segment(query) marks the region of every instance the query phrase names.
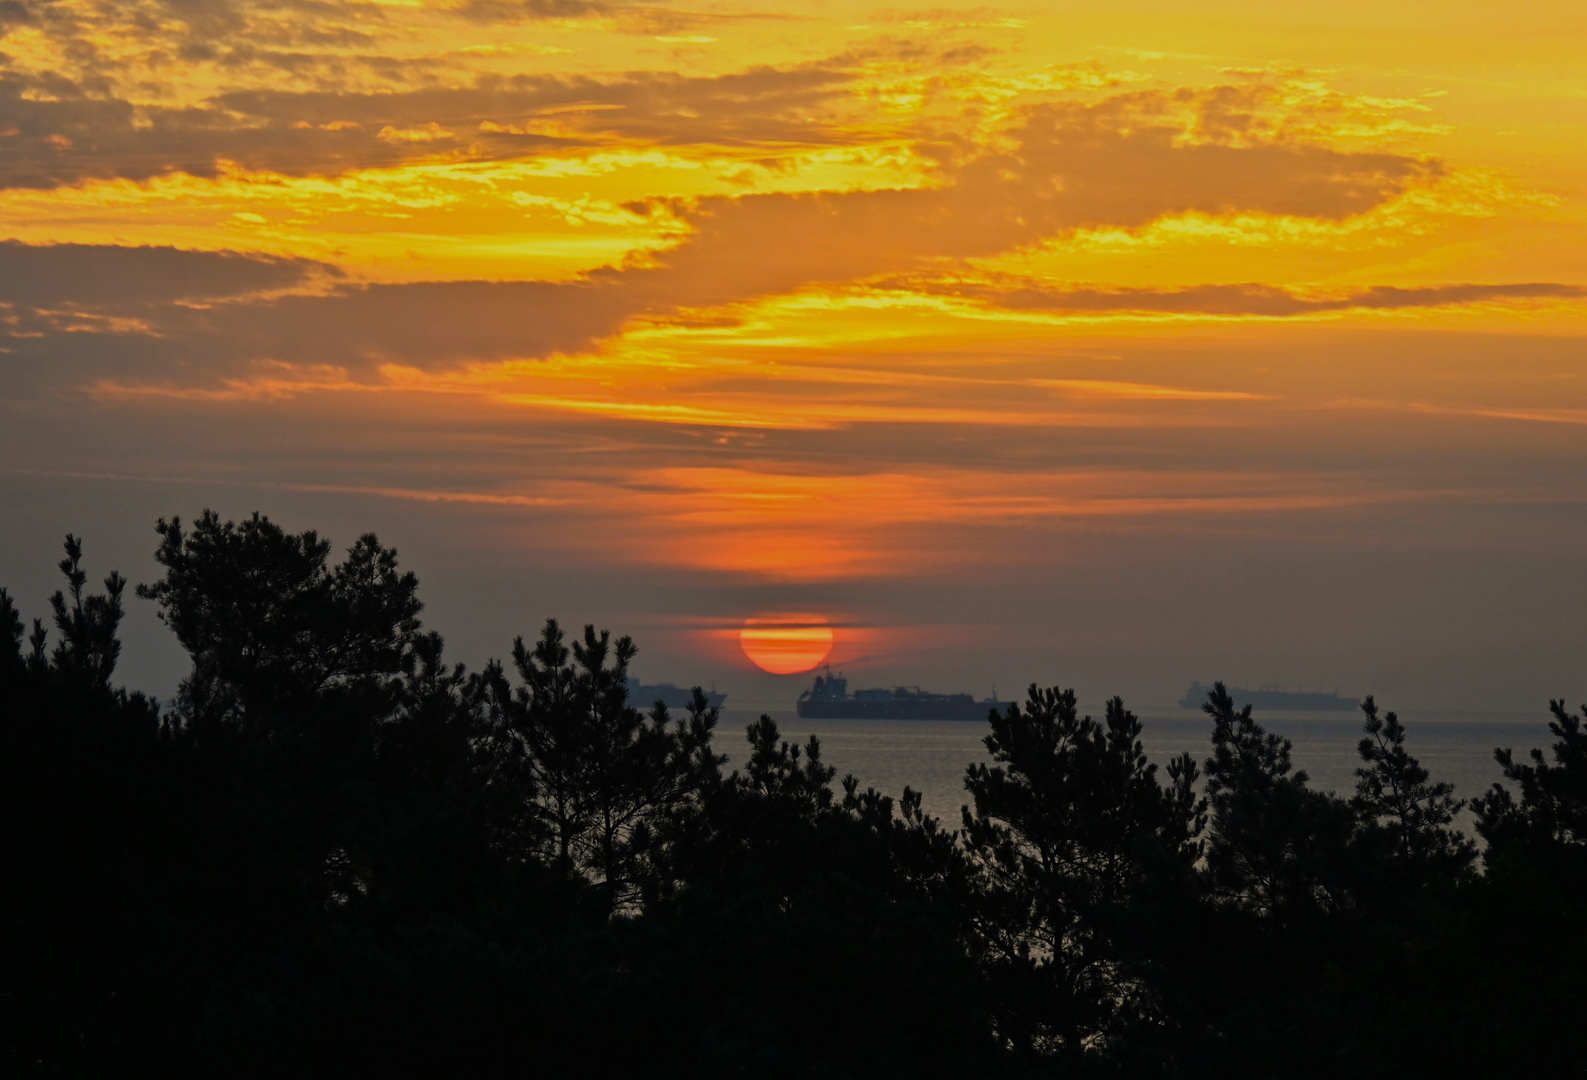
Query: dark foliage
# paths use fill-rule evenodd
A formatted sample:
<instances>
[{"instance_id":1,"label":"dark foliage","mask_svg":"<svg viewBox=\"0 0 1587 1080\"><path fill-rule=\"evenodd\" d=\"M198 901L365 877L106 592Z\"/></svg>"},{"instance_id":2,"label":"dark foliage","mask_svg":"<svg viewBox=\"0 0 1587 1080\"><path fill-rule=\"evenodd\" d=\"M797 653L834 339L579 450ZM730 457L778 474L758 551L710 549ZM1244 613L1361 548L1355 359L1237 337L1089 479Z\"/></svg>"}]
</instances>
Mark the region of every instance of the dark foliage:
<instances>
[{"instance_id":1,"label":"dark foliage","mask_svg":"<svg viewBox=\"0 0 1587 1080\"><path fill-rule=\"evenodd\" d=\"M1559 860L1587 855L1587 732L1582 722L1587 716L1587 706L1582 706L1582 718L1569 713L1563 701L1550 701L1553 718L1548 724L1557 741L1551 750L1555 761L1550 765L1541 749L1531 750L1532 765L1516 763L1511 749L1498 749L1494 753L1505 778L1519 787L1521 797L1518 802L1510 790L1498 784L1475 802L1479 834L1499 851L1525 846L1548 853Z\"/></svg>"},{"instance_id":2,"label":"dark foliage","mask_svg":"<svg viewBox=\"0 0 1587 1080\"><path fill-rule=\"evenodd\" d=\"M1429 783L1429 772L1405 750L1406 730L1392 711L1380 720L1375 700L1369 695L1362 704L1365 735L1357 749L1367 766L1357 769L1357 792L1350 805L1359 817L1358 842L1372 850L1369 865L1406 886L1456 882L1468 873L1477 855L1474 843L1451 828L1465 801L1454 799L1452 783Z\"/></svg>"},{"instance_id":3,"label":"dark foliage","mask_svg":"<svg viewBox=\"0 0 1587 1080\"><path fill-rule=\"evenodd\" d=\"M193 672L183 684L179 706L189 722L234 720L241 727L265 730L277 723L292 723L331 689L368 688L407 669L419 626L416 576L397 571L396 552L382 547L372 534L361 537L338 567L326 566L331 545L311 531L294 536L257 514L238 526L206 510L187 535L176 518L156 524L161 540L154 557L166 570L164 578L136 591L160 605L160 615L193 659Z\"/></svg>"},{"instance_id":4,"label":"dark foliage","mask_svg":"<svg viewBox=\"0 0 1587 1080\"><path fill-rule=\"evenodd\" d=\"M1587 728L1555 701L1552 758L1497 752L1505 781L1472 804L1484 851L1453 828L1463 805L1408 752L1405 725L1367 698L1354 798L1315 791L1289 751L1217 684L1208 699L1213 751L1202 767L1186 752L1160 773L1141 750L1141 721L1114 698L1100 720L1080 715L1073 690L1032 686L1026 702L989 716L989 764L970 767L960 828L931 819L908 787L897 800L835 776L817 740L791 745L768 716L749 726L737 764L715 742L720 716L698 689L681 716L626 700L634 643L588 627L570 637L555 621L476 673L445 661L441 636L422 631L416 580L374 536L361 537L334 566L329 542L255 516L237 525L205 512L187 533L176 519L158 524L161 580L140 587L193 659L177 701L165 707L113 685L126 580L113 573L91 592L80 541L68 535L49 629L0 592L0 1067L16 1076L552 1076L846 1078L1085 1075L1175 1077L1580 1076L1587 1047L1575 1015L1587 981Z\"/></svg>"},{"instance_id":5,"label":"dark foliage","mask_svg":"<svg viewBox=\"0 0 1587 1080\"><path fill-rule=\"evenodd\" d=\"M1151 987L1127 961L1128 910L1165 874L1185 876L1197 860L1205 803L1195 796L1196 763L1187 755L1169 765L1169 786L1161 785L1138 740L1141 722L1116 698L1109 702L1103 723L1079 716L1074 691L1031 685L1027 704L991 714L986 746L996 765L971 765L964 780L975 809L964 808L964 846L980 875L974 908L975 947L996 995L1000 1033L1029 1056L1075 1059L1154 1015Z\"/></svg>"}]
</instances>

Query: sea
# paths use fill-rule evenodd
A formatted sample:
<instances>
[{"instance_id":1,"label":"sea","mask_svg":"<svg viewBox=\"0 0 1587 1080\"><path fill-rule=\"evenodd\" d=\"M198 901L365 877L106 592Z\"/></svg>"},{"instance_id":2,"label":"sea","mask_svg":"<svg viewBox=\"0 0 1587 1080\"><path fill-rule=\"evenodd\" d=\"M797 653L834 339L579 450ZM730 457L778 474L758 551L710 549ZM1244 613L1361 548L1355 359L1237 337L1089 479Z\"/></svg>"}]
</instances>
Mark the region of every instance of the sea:
<instances>
[{"instance_id":1,"label":"sea","mask_svg":"<svg viewBox=\"0 0 1587 1080\"><path fill-rule=\"evenodd\" d=\"M967 764L991 761L983 741L989 730L985 722L918 720L804 720L789 710L770 710L786 740L803 744L811 734L818 737L823 761L837 769L839 778L852 773L863 790L870 787L895 798L906 785L922 793L922 809L953 827L960 822L960 807L969 800L962 783ZM1430 772L1432 780L1453 782L1457 798L1473 798L1503 779L1494 758L1495 747L1513 748L1518 759L1525 759L1531 748L1552 746L1546 708L1527 714L1480 712L1398 712L1407 730L1406 748ZM1291 740L1293 766L1306 772L1313 787L1349 797L1356 787L1355 770L1362 765L1357 748L1363 734L1361 714L1354 712L1274 712L1255 715L1262 728ZM1211 752L1211 720L1198 710L1141 711L1143 749L1160 767L1188 749L1201 764ZM718 750L729 755L729 769L742 763L746 747L739 733L760 713L726 707L717 738ZM1468 811L1456 823L1470 836L1472 819Z\"/></svg>"}]
</instances>

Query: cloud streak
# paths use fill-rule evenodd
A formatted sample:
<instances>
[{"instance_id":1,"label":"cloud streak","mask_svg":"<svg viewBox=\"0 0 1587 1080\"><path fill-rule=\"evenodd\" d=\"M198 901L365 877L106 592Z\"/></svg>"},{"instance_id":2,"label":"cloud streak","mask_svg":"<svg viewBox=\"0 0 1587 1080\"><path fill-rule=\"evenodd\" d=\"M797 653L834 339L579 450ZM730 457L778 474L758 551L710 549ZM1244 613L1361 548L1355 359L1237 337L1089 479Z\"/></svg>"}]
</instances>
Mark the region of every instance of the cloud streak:
<instances>
[{"instance_id":1,"label":"cloud streak","mask_svg":"<svg viewBox=\"0 0 1587 1080\"><path fill-rule=\"evenodd\" d=\"M1378 286L1332 295L1315 295L1281 287L1254 283L1190 286L1170 289L1063 286L1005 276L979 280L899 278L879 283L880 287L966 300L1009 311L1048 311L1066 313L1123 313L1287 317L1358 310L1392 311L1520 300L1571 300L1587 296L1587 288L1566 283L1536 282L1495 284L1465 283L1417 287Z\"/></svg>"}]
</instances>

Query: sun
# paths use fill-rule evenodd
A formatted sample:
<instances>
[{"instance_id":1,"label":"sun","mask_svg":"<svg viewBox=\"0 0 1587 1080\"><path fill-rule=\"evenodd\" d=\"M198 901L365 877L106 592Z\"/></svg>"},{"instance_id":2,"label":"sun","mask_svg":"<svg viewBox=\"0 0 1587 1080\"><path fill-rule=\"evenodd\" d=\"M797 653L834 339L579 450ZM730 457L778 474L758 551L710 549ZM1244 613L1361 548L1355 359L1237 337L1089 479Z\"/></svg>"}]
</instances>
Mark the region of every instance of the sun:
<instances>
[{"instance_id":1,"label":"sun","mask_svg":"<svg viewBox=\"0 0 1587 1080\"><path fill-rule=\"evenodd\" d=\"M740 632L740 645L746 656L761 669L774 674L792 674L810 670L820 664L830 653L835 639L833 630L823 617L806 614L760 616L748 619Z\"/></svg>"}]
</instances>

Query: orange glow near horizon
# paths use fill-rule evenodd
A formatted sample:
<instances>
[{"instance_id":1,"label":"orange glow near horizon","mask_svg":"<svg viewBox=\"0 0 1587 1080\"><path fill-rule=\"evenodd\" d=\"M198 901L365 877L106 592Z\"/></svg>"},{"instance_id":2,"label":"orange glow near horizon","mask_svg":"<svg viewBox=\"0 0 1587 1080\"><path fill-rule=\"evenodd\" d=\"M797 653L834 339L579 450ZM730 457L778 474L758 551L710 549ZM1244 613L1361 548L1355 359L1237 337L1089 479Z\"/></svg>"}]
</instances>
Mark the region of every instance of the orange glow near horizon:
<instances>
[{"instance_id":1,"label":"orange glow near horizon","mask_svg":"<svg viewBox=\"0 0 1587 1080\"><path fill-rule=\"evenodd\" d=\"M740 646L745 656L760 669L773 674L795 674L811 670L823 662L831 652L835 639L833 628L819 615L775 615L748 619L739 634Z\"/></svg>"}]
</instances>

